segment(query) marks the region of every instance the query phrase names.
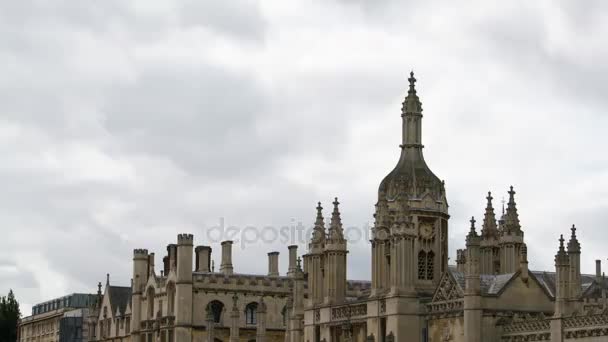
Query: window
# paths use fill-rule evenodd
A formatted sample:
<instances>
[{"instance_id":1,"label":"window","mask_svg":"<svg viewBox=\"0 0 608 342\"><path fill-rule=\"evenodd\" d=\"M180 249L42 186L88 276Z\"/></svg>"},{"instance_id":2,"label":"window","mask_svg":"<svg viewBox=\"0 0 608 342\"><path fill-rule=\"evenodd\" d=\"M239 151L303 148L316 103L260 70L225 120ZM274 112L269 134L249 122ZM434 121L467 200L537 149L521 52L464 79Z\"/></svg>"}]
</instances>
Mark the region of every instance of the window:
<instances>
[{"instance_id":1,"label":"window","mask_svg":"<svg viewBox=\"0 0 608 342\"><path fill-rule=\"evenodd\" d=\"M422 251L420 251L418 255L418 279L423 280L426 278L426 261L427 255L426 257L426 252Z\"/></svg>"},{"instance_id":2,"label":"window","mask_svg":"<svg viewBox=\"0 0 608 342\"><path fill-rule=\"evenodd\" d=\"M215 323L220 323L221 321L221 315L223 311L224 307L223 303L219 301L215 300L208 304L208 309L213 317L214 324Z\"/></svg>"},{"instance_id":3,"label":"window","mask_svg":"<svg viewBox=\"0 0 608 342\"><path fill-rule=\"evenodd\" d=\"M118 318L116 318L115 323L115 336L119 336L119 325L120 319Z\"/></svg>"},{"instance_id":4,"label":"window","mask_svg":"<svg viewBox=\"0 0 608 342\"><path fill-rule=\"evenodd\" d=\"M105 337L104 322L105 321L100 321L100 337L103 338Z\"/></svg>"},{"instance_id":5,"label":"window","mask_svg":"<svg viewBox=\"0 0 608 342\"><path fill-rule=\"evenodd\" d=\"M288 315L286 306L284 306L281 312L282 316L282 322L284 326L287 326Z\"/></svg>"},{"instance_id":6,"label":"window","mask_svg":"<svg viewBox=\"0 0 608 342\"><path fill-rule=\"evenodd\" d=\"M130 333L130 317L126 317L126 321L125 325L126 325L125 329L125 333L128 334Z\"/></svg>"},{"instance_id":7,"label":"window","mask_svg":"<svg viewBox=\"0 0 608 342\"><path fill-rule=\"evenodd\" d=\"M167 285L167 307L168 315L174 315L175 303L175 287L173 283L172 282Z\"/></svg>"},{"instance_id":8,"label":"window","mask_svg":"<svg viewBox=\"0 0 608 342\"><path fill-rule=\"evenodd\" d=\"M247 324L257 324L257 303L253 302L247 305L245 309L246 323Z\"/></svg>"},{"instance_id":9,"label":"window","mask_svg":"<svg viewBox=\"0 0 608 342\"><path fill-rule=\"evenodd\" d=\"M146 298L148 313L148 319L153 319L154 317L154 300L155 292L153 287L150 287L147 292L147 298Z\"/></svg>"},{"instance_id":10,"label":"window","mask_svg":"<svg viewBox=\"0 0 608 342\"><path fill-rule=\"evenodd\" d=\"M94 337L96 337L96 327L97 329L96 323L92 323L91 326L91 330L93 338Z\"/></svg>"},{"instance_id":11,"label":"window","mask_svg":"<svg viewBox=\"0 0 608 342\"><path fill-rule=\"evenodd\" d=\"M427 254L426 271L426 279L428 280L432 280L434 277L434 254L432 251Z\"/></svg>"}]
</instances>

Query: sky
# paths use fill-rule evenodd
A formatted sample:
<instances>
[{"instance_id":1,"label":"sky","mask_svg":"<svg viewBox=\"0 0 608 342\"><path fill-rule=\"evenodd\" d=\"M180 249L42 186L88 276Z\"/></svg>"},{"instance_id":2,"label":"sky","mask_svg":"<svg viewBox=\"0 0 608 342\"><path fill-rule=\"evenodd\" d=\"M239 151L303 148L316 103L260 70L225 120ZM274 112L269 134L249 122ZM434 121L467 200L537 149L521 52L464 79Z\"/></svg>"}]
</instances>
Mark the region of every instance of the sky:
<instances>
[{"instance_id":1,"label":"sky","mask_svg":"<svg viewBox=\"0 0 608 342\"><path fill-rule=\"evenodd\" d=\"M279 250L281 272L287 269L287 244L298 243L304 255L307 238L287 239L273 234L313 225L317 200L322 202L328 219L333 198L338 196L344 226L361 234L349 241L348 278L370 278L370 246L364 235L371 223L379 182L398 162L401 128L400 107L407 90L407 75L413 69L424 110L423 138L425 158L432 171L445 181L450 211L449 241L451 258L463 246L471 215L482 221L487 191L493 191L497 213L509 186L513 184L532 269L552 271L558 236L576 224L582 248L582 271L593 274L595 258L606 261L608 206L608 114L608 65L608 4L604 1L473 1L453 3L385 0L229 1L38 1L0 1L0 190L0 222L2 241L0 252L0 295L13 288L26 316L33 304L74 292L94 292L109 272L112 285L130 285L133 248L155 251L158 271L168 243L175 243L177 233L194 233L195 245L212 245L214 261L219 268L220 242L233 226L235 272L266 274L266 253Z\"/></svg>"}]
</instances>

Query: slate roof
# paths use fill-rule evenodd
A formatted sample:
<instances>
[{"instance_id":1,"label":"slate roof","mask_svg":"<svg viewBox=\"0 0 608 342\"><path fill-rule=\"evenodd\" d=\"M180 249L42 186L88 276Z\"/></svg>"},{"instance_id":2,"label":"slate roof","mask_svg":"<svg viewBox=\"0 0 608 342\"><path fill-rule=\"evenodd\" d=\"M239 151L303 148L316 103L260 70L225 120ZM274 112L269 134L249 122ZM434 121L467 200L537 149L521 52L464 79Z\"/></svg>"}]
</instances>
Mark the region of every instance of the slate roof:
<instances>
[{"instance_id":1,"label":"slate roof","mask_svg":"<svg viewBox=\"0 0 608 342\"><path fill-rule=\"evenodd\" d=\"M121 315L125 313L128 303L130 303L132 294L131 287L109 286L109 298L112 310L112 314L115 314L117 307Z\"/></svg>"},{"instance_id":2,"label":"slate roof","mask_svg":"<svg viewBox=\"0 0 608 342\"><path fill-rule=\"evenodd\" d=\"M509 274L492 275L486 274L480 275L480 285L482 295L489 296L494 296L499 294L516 274L517 273L511 273ZM530 273L538 282L551 298L555 298L555 272L537 271L530 271ZM597 292L599 287L595 282L595 276L583 274L581 277L581 286L583 294L583 297L593 296ZM449 266L448 270L459 285L461 290L465 290L465 276L463 272L458 272L456 266ZM605 281L604 287L608 288L608 281Z\"/></svg>"}]
</instances>

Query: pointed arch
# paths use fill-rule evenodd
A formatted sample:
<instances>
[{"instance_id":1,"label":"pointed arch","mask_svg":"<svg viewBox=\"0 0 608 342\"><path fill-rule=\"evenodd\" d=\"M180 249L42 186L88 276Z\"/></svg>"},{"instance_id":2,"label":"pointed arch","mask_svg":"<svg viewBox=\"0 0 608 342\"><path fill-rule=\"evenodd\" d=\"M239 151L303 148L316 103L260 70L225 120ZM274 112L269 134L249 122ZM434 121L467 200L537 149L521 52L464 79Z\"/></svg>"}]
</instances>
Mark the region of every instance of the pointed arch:
<instances>
[{"instance_id":1,"label":"pointed arch","mask_svg":"<svg viewBox=\"0 0 608 342\"><path fill-rule=\"evenodd\" d=\"M221 301L215 300L212 301L207 304L207 308L208 312L210 312L213 318L214 323L220 323L221 321L221 317L224 310L224 305Z\"/></svg>"},{"instance_id":2,"label":"pointed arch","mask_svg":"<svg viewBox=\"0 0 608 342\"><path fill-rule=\"evenodd\" d=\"M257 324L257 313L258 303L256 302L252 302L248 304L247 304L245 308L245 312L246 324L250 325L254 325Z\"/></svg>"},{"instance_id":3,"label":"pointed arch","mask_svg":"<svg viewBox=\"0 0 608 342\"><path fill-rule=\"evenodd\" d=\"M155 314L154 313L154 303L155 291L154 287L150 286L147 290L146 292L147 312L148 316L147 314L148 319L154 319Z\"/></svg>"},{"instance_id":4,"label":"pointed arch","mask_svg":"<svg viewBox=\"0 0 608 342\"><path fill-rule=\"evenodd\" d=\"M166 287L167 297L167 307L168 315L170 316L174 316L175 314L175 302L176 290L174 282L170 281L167 285Z\"/></svg>"}]
</instances>

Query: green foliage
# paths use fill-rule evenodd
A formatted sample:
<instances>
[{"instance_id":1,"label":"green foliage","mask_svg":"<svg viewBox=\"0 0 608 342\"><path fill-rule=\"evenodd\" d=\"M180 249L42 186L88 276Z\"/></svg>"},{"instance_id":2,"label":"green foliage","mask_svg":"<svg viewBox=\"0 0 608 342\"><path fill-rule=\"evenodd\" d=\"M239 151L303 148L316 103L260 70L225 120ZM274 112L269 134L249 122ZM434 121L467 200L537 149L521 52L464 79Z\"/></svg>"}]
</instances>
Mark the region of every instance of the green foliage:
<instances>
[{"instance_id":1,"label":"green foliage","mask_svg":"<svg viewBox=\"0 0 608 342\"><path fill-rule=\"evenodd\" d=\"M21 315L18 302L15 298L12 288L7 295L0 298L0 342L13 342L17 340L17 329L18 321Z\"/></svg>"}]
</instances>

